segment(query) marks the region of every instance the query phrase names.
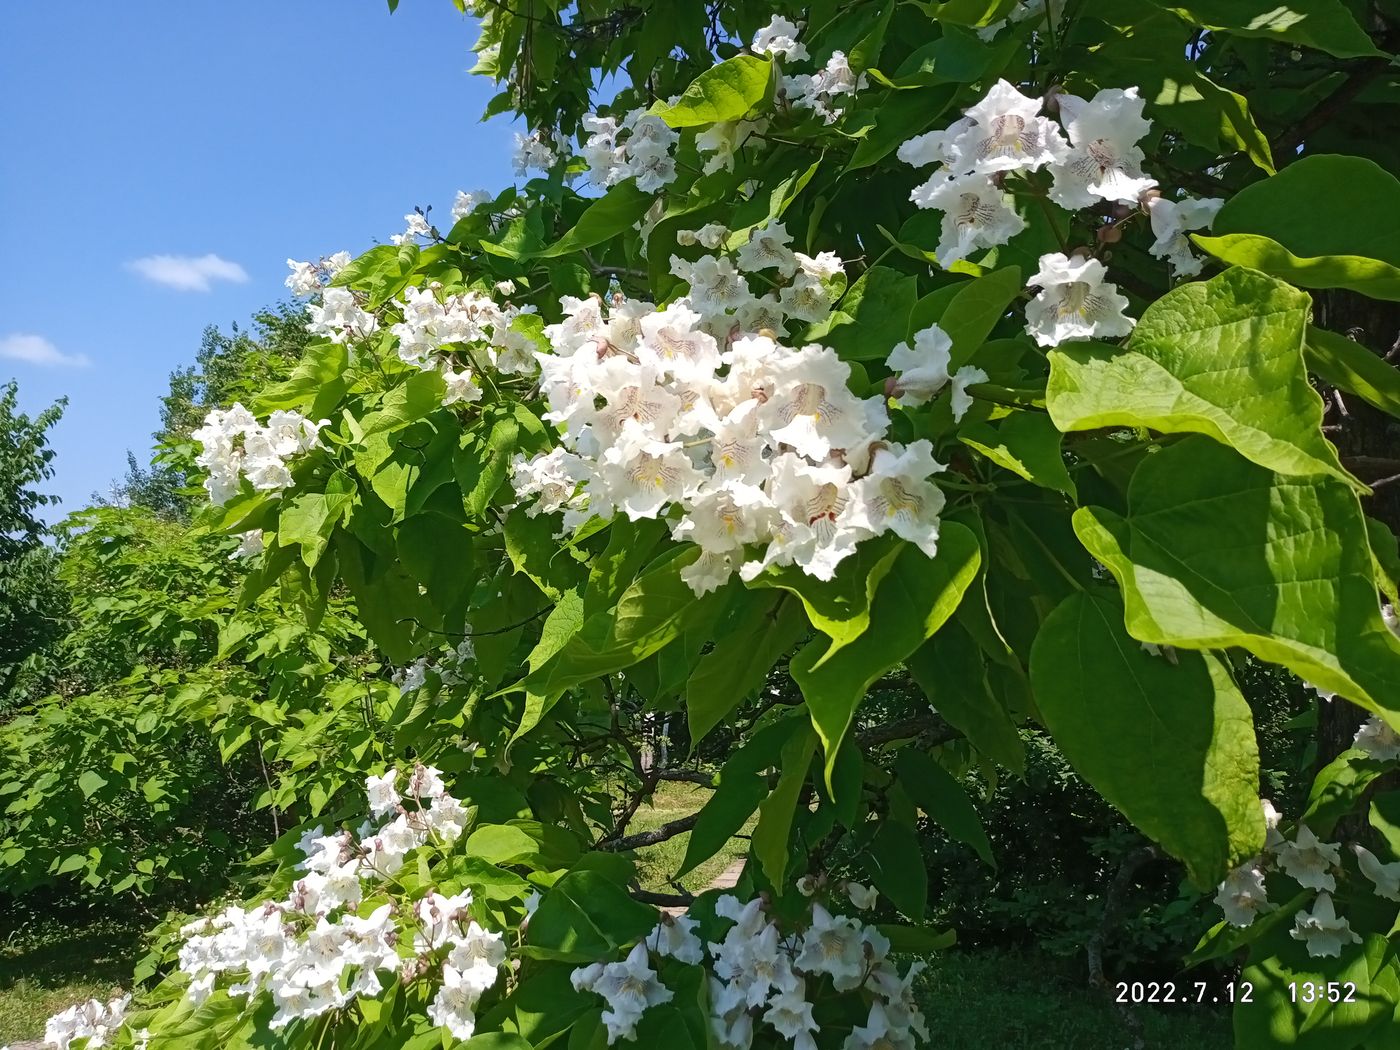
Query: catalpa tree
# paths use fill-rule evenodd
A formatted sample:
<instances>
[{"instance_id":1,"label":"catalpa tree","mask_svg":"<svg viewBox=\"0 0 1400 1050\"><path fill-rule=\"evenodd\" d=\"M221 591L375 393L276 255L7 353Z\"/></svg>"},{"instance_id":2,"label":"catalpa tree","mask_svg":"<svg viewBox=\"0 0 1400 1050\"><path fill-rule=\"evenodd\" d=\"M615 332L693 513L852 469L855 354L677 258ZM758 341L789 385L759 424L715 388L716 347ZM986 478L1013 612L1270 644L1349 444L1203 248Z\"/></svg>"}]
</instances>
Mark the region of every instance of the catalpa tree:
<instances>
[{"instance_id":1,"label":"catalpa tree","mask_svg":"<svg viewBox=\"0 0 1400 1050\"><path fill-rule=\"evenodd\" d=\"M1400 6L1359 0L981 0L776 3L757 0L459 0L480 22L477 71L501 85L487 113L518 115L515 188L459 194L449 222L417 210L391 245L292 266L316 338L291 380L212 414L198 432L213 529L241 537L249 599L277 585L311 622L344 593L401 689L344 779L361 787L280 838L258 893L180 931L167 977L138 1003L91 1004L54 1020L58 1037L150 1046L539 1047L907 1047L935 1041L916 1003L917 958L952 941L924 921L929 887L915 826L926 817L995 863L962 780L970 769L1016 776L1024 767L1022 726L1044 728L1080 774L1222 906L1191 960L1242 959L1235 1024L1239 1046L1393 1046L1400 978L1392 937L1400 907L1400 793L1380 789L1400 758L1400 639L1392 606L1400 576L1380 413L1400 414L1400 378L1383 357L1400 329L1400 191L1391 49L1400 37ZM1256 733L1234 672L1251 659L1285 667L1328 698L1346 737L1298 812L1262 800ZM682 877L753 820L751 847L736 887L690 897L638 892L627 849L689 830ZM638 837L626 825L680 751L718 738L725 761L699 813ZM620 777L628 789L620 812L602 786Z\"/></svg>"}]
</instances>

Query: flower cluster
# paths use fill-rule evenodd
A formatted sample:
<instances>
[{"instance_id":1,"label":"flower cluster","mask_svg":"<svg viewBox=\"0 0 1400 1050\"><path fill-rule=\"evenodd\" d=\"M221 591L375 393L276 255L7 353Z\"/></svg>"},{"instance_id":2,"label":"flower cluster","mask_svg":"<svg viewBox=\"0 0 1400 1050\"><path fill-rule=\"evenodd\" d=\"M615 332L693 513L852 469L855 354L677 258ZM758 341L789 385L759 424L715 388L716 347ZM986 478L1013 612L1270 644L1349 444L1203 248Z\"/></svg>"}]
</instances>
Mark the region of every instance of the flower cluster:
<instances>
[{"instance_id":1,"label":"flower cluster","mask_svg":"<svg viewBox=\"0 0 1400 1050\"><path fill-rule=\"evenodd\" d=\"M682 572L697 594L717 588L737 571L749 580L770 565L795 565L816 578L828 579L862 539L892 531L934 555L943 496L928 478L942 469L926 439L902 445L885 440L890 418L882 397L860 398L849 389L850 369L829 347L788 348L772 333L788 319L819 320L830 311L827 281L840 270L841 262L829 254L812 258L792 251L783 224L771 222L753 232L736 259L708 255L694 262L673 258L673 271L689 282L689 294L660 310L645 302L616 297L606 315L600 298L566 300L566 319L544 329L554 352L538 354L550 419L562 432L562 446L528 460L518 457L513 468L515 491L520 498L538 497L529 514L565 511L564 528L621 511L634 520L680 510L672 535L699 545L702 556ZM972 369L948 376L948 337L934 327L894 352L889 363L902 373L894 387L907 404L925 402L951 381L962 408L967 385L986 376ZM777 297L753 298L744 275L768 270L790 281ZM746 545L767 545L762 556L744 561Z\"/></svg>"},{"instance_id":2,"label":"flower cluster","mask_svg":"<svg viewBox=\"0 0 1400 1050\"><path fill-rule=\"evenodd\" d=\"M379 326L377 316L361 308L355 296L347 287L326 287L322 293L321 303L308 306L307 311L310 321L306 328L312 334L325 336L338 343L347 343L369 337L377 331Z\"/></svg>"},{"instance_id":3,"label":"flower cluster","mask_svg":"<svg viewBox=\"0 0 1400 1050\"><path fill-rule=\"evenodd\" d=\"M269 1024L277 1030L294 1021L320 1016L361 996L374 997L383 993L382 974L402 974L406 981L437 973L441 979L428 1012L431 1021L461 1039L470 1038L475 1028L475 1006L480 996L494 985L506 955L504 940L472 920L470 891L446 897L431 888L409 906L390 899L376 905L374 894L403 867L408 854L429 843L450 844L460 836L469 818L466 809L445 790L439 771L419 764L399 793L397 771L367 778L366 789L371 814L385 821L377 827L368 820L356 837L347 832L328 834L321 827L305 833L300 843L302 873L284 899L242 907L236 905L184 927L178 967L189 977L188 998L200 1003L224 980L230 997L250 998L267 993L277 1008Z\"/></svg>"},{"instance_id":4,"label":"flower cluster","mask_svg":"<svg viewBox=\"0 0 1400 1050\"><path fill-rule=\"evenodd\" d=\"M287 461L319 446L319 430L330 421L313 422L295 411L274 411L264 426L241 404L236 403L228 410L212 410L206 417L202 427L194 431L192 437L204 447L195 462L208 472L204 485L214 505L223 505L238 492L241 478L245 477L257 492L281 492L293 483Z\"/></svg>"},{"instance_id":5,"label":"flower cluster","mask_svg":"<svg viewBox=\"0 0 1400 1050\"><path fill-rule=\"evenodd\" d=\"M583 125L589 135L581 152L589 167L589 179L598 187L609 187L629 177L635 177L638 189L653 194L675 180L677 173L673 150L681 137L661 119L640 108L625 114L620 123L616 118L591 113L584 116Z\"/></svg>"},{"instance_id":6,"label":"flower cluster","mask_svg":"<svg viewBox=\"0 0 1400 1050\"><path fill-rule=\"evenodd\" d=\"M90 1050L107 1045L108 1041L124 1024L131 997L125 994L106 1003L94 999L72 1006L49 1018L45 1027L44 1044L66 1050L74 1040L86 1039L84 1046Z\"/></svg>"},{"instance_id":7,"label":"flower cluster","mask_svg":"<svg viewBox=\"0 0 1400 1050\"><path fill-rule=\"evenodd\" d=\"M317 262L299 262L289 258L286 263L291 272L285 281L285 285L297 296L302 297L312 295L321 291L337 273L350 263L351 257L348 252L341 251L321 259Z\"/></svg>"},{"instance_id":8,"label":"flower cluster","mask_svg":"<svg viewBox=\"0 0 1400 1050\"><path fill-rule=\"evenodd\" d=\"M730 894L717 899L715 915L732 923L721 941L702 944L695 919L685 915L667 917L621 961L583 966L572 973L574 988L594 992L608 1003L602 1016L610 1043L637 1039L636 1026L648 1008L670 1001L675 993L663 983L657 969L667 957L687 965L705 965L708 956L712 1034L717 1044L730 1050L750 1050L757 1026L765 1024L798 1048L814 1050L821 1029L813 1013L814 1003L828 996L857 995L870 1006L866 1024L855 1027L843 1045L849 1050L872 1050L876 1047L912 1045L913 1033L926 1040L929 1034L912 994L912 985L924 965L916 961L902 977L889 957L890 943L878 930L814 900L807 915L798 924L771 917L762 898L745 903ZM873 894L863 886L851 885L847 896L859 907L873 904Z\"/></svg>"},{"instance_id":9,"label":"flower cluster","mask_svg":"<svg viewBox=\"0 0 1400 1050\"><path fill-rule=\"evenodd\" d=\"M568 143L560 134L536 131L527 135L519 132L514 135L514 150L512 160L514 170L517 175L523 176L532 170L547 172L559 161L561 155L568 155Z\"/></svg>"},{"instance_id":10,"label":"flower cluster","mask_svg":"<svg viewBox=\"0 0 1400 1050\"><path fill-rule=\"evenodd\" d=\"M1157 182L1144 173L1140 142L1152 125L1143 115L1144 102L1136 88L1100 90L1091 100L1064 93L1054 95L1060 123L1043 114L1044 101L1026 96L1003 79L950 127L918 136L900 145L898 158L915 167L935 167L932 175L910 193L917 207L940 211L944 215L935 257L945 267L1006 243L1028 227L1016 208L1008 179L1045 169L1050 173L1049 199L1069 210L1145 203L1155 237L1151 254L1168 260L1178 276L1199 273L1201 262L1192 256L1185 233L1208 226L1223 203L1218 200L1169 200L1156 192ZM1135 322L1125 314L1128 305L1098 260L1051 253L1041 258L1039 271L1028 283L1041 290L1027 310L1027 331L1044 347L1070 340L1127 336ZM1034 196L1043 192L1028 184L1026 192Z\"/></svg>"},{"instance_id":11,"label":"flower cluster","mask_svg":"<svg viewBox=\"0 0 1400 1050\"><path fill-rule=\"evenodd\" d=\"M1340 844L1321 841L1305 823L1298 823L1291 841L1278 830L1280 817L1268 800L1263 801L1267 838L1263 853L1232 871L1220 885L1215 900L1232 926L1250 927L1258 915L1277 910L1278 905L1269 901L1265 881L1270 872L1277 870L1304 888L1318 893L1311 908L1301 908L1295 915L1291 936L1305 944L1310 956L1337 957L1345 945L1361 942L1344 917L1338 917L1332 894L1337 890L1337 873L1342 870ZM1391 901L1400 901L1400 862L1385 864L1360 845L1352 844L1360 873L1371 883L1376 895Z\"/></svg>"},{"instance_id":12,"label":"flower cluster","mask_svg":"<svg viewBox=\"0 0 1400 1050\"><path fill-rule=\"evenodd\" d=\"M448 388L443 404L477 401L483 395L470 366L473 346L481 351L494 370L504 373L534 373L536 366L533 356L536 346L529 336L512 328L515 319L534 308L501 307L485 294L471 291L439 298L441 286L436 283L425 288L411 287L404 290L401 300L393 304L401 310L403 321L393 324L389 330L397 339L397 353L401 360L422 370L440 370Z\"/></svg>"},{"instance_id":13,"label":"flower cluster","mask_svg":"<svg viewBox=\"0 0 1400 1050\"><path fill-rule=\"evenodd\" d=\"M394 673L391 680L400 690L400 695L405 695L421 688L427 684L429 673L435 674L444 685L453 685L465 681L469 676L468 667L475 659L475 647L471 637L471 627L466 625L467 634L454 648L437 660L433 660L426 656L420 657L411 664Z\"/></svg>"}]
</instances>

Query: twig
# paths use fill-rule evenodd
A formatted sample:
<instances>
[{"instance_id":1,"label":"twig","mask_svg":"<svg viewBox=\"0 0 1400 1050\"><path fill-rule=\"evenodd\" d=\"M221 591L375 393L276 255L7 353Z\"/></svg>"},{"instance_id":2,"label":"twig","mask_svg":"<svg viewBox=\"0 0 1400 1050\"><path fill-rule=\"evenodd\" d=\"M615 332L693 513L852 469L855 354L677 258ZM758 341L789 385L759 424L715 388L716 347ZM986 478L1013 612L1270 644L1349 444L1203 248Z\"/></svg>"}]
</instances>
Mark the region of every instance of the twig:
<instances>
[{"instance_id":1,"label":"twig","mask_svg":"<svg viewBox=\"0 0 1400 1050\"><path fill-rule=\"evenodd\" d=\"M857 735L857 742L861 747L866 748L913 737L930 737L930 746L951 741L960 735L953 727L943 720L932 715L918 715L873 728Z\"/></svg>"}]
</instances>

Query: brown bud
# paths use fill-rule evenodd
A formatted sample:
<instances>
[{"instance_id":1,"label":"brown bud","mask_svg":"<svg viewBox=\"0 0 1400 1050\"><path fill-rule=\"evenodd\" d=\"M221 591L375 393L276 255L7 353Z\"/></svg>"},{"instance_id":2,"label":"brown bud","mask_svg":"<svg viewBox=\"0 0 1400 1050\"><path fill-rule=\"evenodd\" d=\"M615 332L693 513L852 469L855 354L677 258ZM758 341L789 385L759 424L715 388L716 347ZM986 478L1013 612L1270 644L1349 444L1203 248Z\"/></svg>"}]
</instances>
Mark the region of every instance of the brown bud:
<instances>
[{"instance_id":1,"label":"brown bud","mask_svg":"<svg viewBox=\"0 0 1400 1050\"><path fill-rule=\"evenodd\" d=\"M1115 219L1121 220L1126 218L1133 213L1134 209L1131 205L1120 202L1117 202L1112 206L1111 213Z\"/></svg>"},{"instance_id":2,"label":"brown bud","mask_svg":"<svg viewBox=\"0 0 1400 1050\"><path fill-rule=\"evenodd\" d=\"M1086 246L1081 246L1074 247L1069 254L1071 258L1090 258L1094 255L1093 250Z\"/></svg>"},{"instance_id":3,"label":"brown bud","mask_svg":"<svg viewBox=\"0 0 1400 1050\"><path fill-rule=\"evenodd\" d=\"M1143 209L1147 209L1151 201L1161 198L1162 194L1157 188L1150 188L1143 191L1139 198L1139 203Z\"/></svg>"},{"instance_id":4,"label":"brown bud","mask_svg":"<svg viewBox=\"0 0 1400 1050\"><path fill-rule=\"evenodd\" d=\"M1060 105L1059 98L1067 93L1063 85L1057 83L1050 86L1046 91L1043 97L1043 106L1046 113L1050 115L1056 115L1059 111Z\"/></svg>"},{"instance_id":5,"label":"brown bud","mask_svg":"<svg viewBox=\"0 0 1400 1050\"><path fill-rule=\"evenodd\" d=\"M898 396L900 392L899 381L899 377L895 376L891 376L886 379L884 383L884 393L887 398L892 398Z\"/></svg>"},{"instance_id":6,"label":"brown bud","mask_svg":"<svg viewBox=\"0 0 1400 1050\"><path fill-rule=\"evenodd\" d=\"M1119 242L1122 237L1122 232L1120 227L1116 224L1106 224L1099 227L1097 231L1097 238L1100 244L1113 244Z\"/></svg>"}]
</instances>

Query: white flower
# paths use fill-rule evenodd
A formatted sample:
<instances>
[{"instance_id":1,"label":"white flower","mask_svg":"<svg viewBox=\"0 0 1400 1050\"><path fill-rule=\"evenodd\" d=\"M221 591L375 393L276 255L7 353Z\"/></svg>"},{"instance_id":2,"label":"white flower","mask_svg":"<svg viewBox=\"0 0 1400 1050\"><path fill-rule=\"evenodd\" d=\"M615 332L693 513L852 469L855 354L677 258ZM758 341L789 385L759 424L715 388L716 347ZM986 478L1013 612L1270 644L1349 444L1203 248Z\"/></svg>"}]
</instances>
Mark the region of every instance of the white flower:
<instances>
[{"instance_id":1,"label":"white flower","mask_svg":"<svg viewBox=\"0 0 1400 1050\"><path fill-rule=\"evenodd\" d=\"M983 369L973 366L963 366L952 376L950 398L952 414L955 422L959 422L971 407L975 399L967 390L972 385L987 382L989 377Z\"/></svg>"},{"instance_id":2,"label":"white flower","mask_svg":"<svg viewBox=\"0 0 1400 1050\"><path fill-rule=\"evenodd\" d=\"M693 464L680 443L659 441L641 435L629 428L623 432L615 444L605 450L600 462L600 476L615 504L633 520L657 517L668 503L679 502L697 489L703 477Z\"/></svg>"},{"instance_id":3,"label":"white flower","mask_svg":"<svg viewBox=\"0 0 1400 1050\"><path fill-rule=\"evenodd\" d=\"M1305 909L1299 911L1295 917L1295 928L1289 933L1293 938L1305 942L1309 955L1316 957L1338 957L1344 944L1361 942L1361 938L1351 930L1348 921L1337 917L1332 899L1328 893L1319 893L1311 914Z\"/></svg>"},{"instance_id":4,"label":"white flower","mask_svg":"<svg viewBox=\"0 0 1400 1050\"><path fill-rule=\"evenodd\" d=\"M262 529L257 529L237 534L240 541L239 545L229 556L230 560L241 559L250 559L256 557L264 551L264 533Z\"/></svg>"},{"instance_id":5,"label":"white flower","mask_svg":"<svg viewBox=\"0 0 1400 1050\"><path fill-rule=\"evenodd\" d=\"M558 161L558 155L545 140L541 132L535 132L528 135L516 132L514 138L515 147L512 161L515 173L520 176L524 176L531 170L549 171Z\"/></svg>"},{"instance_id":6,"label":"white flower","mask_svg":"<svg viewBox=\"0 0 1400 1050\"><path fill-rule=\"evenodd\" d=\"M784 76L781 82L782 94L788 98L794 108L814 110L828 124L834 123L839 115L831 104L840 96L853 96L868 84L865 74L855 75L845 54L835 50L823 69L812 75Z\"/></svg>"},{"instance_id":7,"label":"white flower","mask_svg":"<svg viewBox=\"0 0 1400 1050\"><path fill-rule=\"evenodd\" d=\"M791 318L815 323L825 320L831 313L830 296L822 280L804 271L797 274L792 283L780 291L779 300L782 310Z\"/></svg>"},{"instance_id":8,"label":"white flower","mask_svg":"<svg viewBox=\"0 0 1400 1050\"><path fill-rule=\"evenodd\" d=\"M905 447L894 445L877 449L873 455L869 474L852 485L852 522L875 535L890 531L915 544L930 558L936 555L940 513L946 501L941 491L927 479L946 468L934 459L930 441L918 440Z\"/></svg>"},{"instance_id":9,"label":"white flower","mask_svg":"<svg viewBox=\"0 0 1400 1050\"><path fill-rule=\"evenodd\" d=\"M454 221L459 221L469 215L478 207L493 200L495 196L485 189L469 192L457 191L451 212Z\"/></svg>"},{"instance_id":10,"label":"white flower","mask_svg":"<svg viewBox=\"0 0 1400 1050\"><path fill-rule=\"evenodd\" d=\"M1384 864L1360 844L1352 844L1352 849L1358 858L1359 867L1363 875L1373 883L1377 895L1389 900L1400 902L1400 862Z\"/></svg>"},{"instance_id":11,"label":"white flower","mask_svg":"<svg viewBox=\"0 0 1400 1050\"><path fill-rule=\"evenodd\" d=\"M738 307L751 296L747 283L729 259L724 257L704 256L692 264L674 256L672 260L672 272L689 284L691 305L702 314L709 315Z\"/></svg>"},{"instance_id":12,"label":"white flower","mask_svg":"<svg viewBox=\"0 0 1400 1050\"><path fill-rule=\"evenodd\" d=\"M1378 716L1372 715L1360 728L1354 736L1353 747L1364 751L1373 759L1380 761L1392 761L1400 759L1400 734Z\"/></svg>"},{"instance_id":13,"label":"white flower","mask_svg":"<svg viewBox=\"0 0 1400 1050\"><path fill-rule=\"evenodd\" d=\"M473 374L469 369L454 370L444 361L442 368L442 373L446 386L446 391L442 402L444 406L461 402L468 403L480 400L484 393L474 380Z\"/></svg>"},{"instance_id":14,"label":"white flower","mask_svg":"<svg viewBox=\"0 0 1400 1050\"><path fill-rule=\"evenodd\" d=\"M768 25L758 31L752 42L752 50L755 54L779 57L791 61L802 61L809 57L807 50L797 39L799 32L799 26L780 16L774 16Z\"/></svg>"},{"instance_id":15,"label":"white flower","mask_svg":"<svg viewBox=\"0 0 1400 1050\"><path fill-rule=\"evenodd\" d=\"M789 247L792 239L784 223L771 219L765 226L753 230L747 243L739 249L736 257L739 268L747 272L756 272L775 267L786 277L792 277L798 270L797 258Z\"/></svg>"},{"instance_id":16,"label":"white flower","mask_svg":"<svg viewBox=\"0 0 1400 1050\"><path fill-rule=\"evenodd\" d=\"M1336 884L1330 869L1340 864L1340 845L1321 842L1305 824L1300 823L1296 829L1294 843L1286 842L1275 852L1282 870L1305 888L1330 892L1335 890Z\"/></svg>"},{"instance_id":17,"label":"white flower","mask_svg":"<svg viewBox=\"0 0 1400 1050\"><path fill-rule=\"evenodd\" d=\"M480 994L494 986L498 977L499 968L505 963L507 953L504 939L498 934L485 930L472 920L462 935L454 937L452 949L448 957L447 964L461 973L463 983Z\"/></svg>"},{"instance_id":18,"label":"white flower","mask_svg":"<svg viewBox=\"0 0 1400 1050\"><path fill-rule=\"evenodd\" d=\"M366 792L370 813L380 818L396 810L402 801L394 786L399 771L391 769L381 776L369 776L366 780Z\"/></svg>"},{"instance_id":19,"label":"white flower","mask_svg":"<svg viewBox=\"0 0 1400 1050\"><path fill-rule=\"evenodd\" d=\"M306 311L311 320L306 329L313 334L327 336L335 342L344 343L368 337L378 330L379 325L376 317L360 308L353 295L348 289L331 287L324 290L321 304L308 306Z\"/></svg>"},{"instance_id":20,"label":"white flower","mask_svg":"<svg viewBox=\"0 0 1400 1050\"><path fill-rule=\"evenodd\" d=\"M803 273L818 280L827 280L844 271L843 261L833 252L829 251L819 252L816 256L808 256L801 253L795 253L795 257Z\"/></svg>"},{"instance_id":21,"label":"white flower","mask_svg":"<svg viewBox=\"0 0 1400 1050\"><path fill-rule=\"evenodd\" d=\"M911 199L920 208L943 211L940 240L934 254L941 265L947 267L979 250L991 248L1005 243L1026 229L1026 223L1010 205L1008 195L983 174L975 173L951 178L935 177L911 192Z\"/></svg>"},{"instance_id":22,"label":"white flower","mask_svg":"<svg viewBox=\"0 0 1400 1050\"><path fill-rule=\"evenodd\" d=\"M842 1046L842 1050L913 1050L916 1045L909 1027L895 1024L885 1004L877 1001L871 1005L870 1013L865 1025L854 1027Z\"/></svg>"},{"instance_id":23,"label":"white flower","mask_svg":"<svg viewBox=\"0 0 1400 1050\"><path fill-rule=\"evenodd\" d=\"M1041 346L1055 346L1068 340L1117 338L1128 335L1136 322L1124 313L1129 303L1114 284L1106 280L1106 267L1094 258L1072 258L1058 252L1041 256L1039 271L1027 284L1043 289L1026 308L1027 330Z\"/></svg>"},{"instance_id":24,"label":"white flower","mask_svg":"<svg viewBox=\"0 0 1400 1050\"><path fill-rule=\"evenodd\" d=\"M973 127L973 120L964 116L944 129L931 131L914 137L901 144L897 151L898 160L915 167L924 167L935 165L942 167L953 165L960 157L954 146L958 137Z\"/></svg>"},{"instance_id":25,"label":"white flower","mask_svg":"<svg viewBox=\"0 0 1400 1050\"><path fill-rule=\"evenodd\" d=\"M674 992L660 983L656 972L649 965L646 943L642 942L634 947L625 960L607 964L591 989L608 1003L609 1011L604 1016L606 1024L610 1013L612 1018L609 1028L609 1045L619 1037L630 1038L636 1023L648 1008L668 1002L674 997Z\"/></svg>"},{"instance_id":26,"label":"white flower","mask_svg":"<svg viewBox=\"0 0 1400 1050\"><path fill-rule=\"evenodd\" d=\"M678 916L663 915L661 921L645 939L645 943L651 946L659 956L671 957L688 964L699 965L703 958L703 945L694 932L698 924L697 920L683 914Z\"/></svg>"},{"instance_id":27,"label":"white flower","mask_svg":"<svg viewBox=\"0 0 1400 1050\"><path fill-rule=\"evenodd\" d=\"M292 273L285 279L285 285L297 296L305 296L313 294L321 290L322 285L320 268L317 264L309 262L299 262L289 258L286 262Z\"/></svg>"},{"instance_id":28,"label":"white flower","mask_svg":"<svg viewBox=\"0 0 1400 1050\"><path fill-rule=\"evenodd\" d=\"M871 909L876 904L879 895L877 889L855 882L846 882L844 889L853 906L862 911Z\"/></svg>"},{"instance_id":29,"label":"white flower","mask_svg":"<svg viewBox=\"0 0 1400 1050\"><path fill-rule=\"evenodd\" d=\"M581 992L586 991L592 991L594 987L603 974L605 964L596 962L573 970L570 975L570 982L575 991Z\"/></svg>"},{"instance_id":30,"label":"white flower","mask_svg":"<svg viewBox=\"0 0 1400 1050\"><path fill-rule=\"evenodd\" d=\"M909 408L929 402L949 381L951 339L943 329L936 324L915 333L912 348L909 343L901 343L893 349L887 359L887 365L899 374L896 386L897 402Z\"/></svg>"},{"instance_id":31,"label":"white flower","mask_svg":"<svg viewBox=\"0 0 1400 1050\"><path fill-rule=\"evenodd\" d=\"M1256 859L1234 869L1220 885L1214 902L1222 908L1227 921L1236 927L1249 927L1259 913L1273 910L1277 907L1268 901L1264 881L1264 871Z\"/></svg>"},{"instance_id":32,"label":"white flower","mask_svg":"<svg viewBox=\"0 0 1400 1050\"><path fill-rule=\"evenodd\" d=\"M1032 171L1049 164L1062 163L1068 152L1068 146L1057 126L1041 114L1042 102L1023 95L1007 81L999 80L982 100L966 111L971 124L950 147L954 160L955 173L974 171L985 174L1001 171Z\"/></svg>"},{"instance_id":33,"label":"white flower","mask_svg":"<svg viewBox=\"0 0 1400 1050\"><path fill-rule=\"evenodd\" d=\"M1208 199L1186 198L1180 201L1173 201L1165 197L1156 197L1148 202L1147 206L1151 227L1156 239L1148 250L1154 257L1167 259L1175 275L1183 277L1200 274L1203 262L1193 254L1186 232L1209 228L1224 204L1223 199L1213 198Z\"/></svg>"},{"instance_id":34,"label":"white flower","mask_svg":"<svg viewBox=\"0 0 1400 1050\"><path fill-rule=\"evenodd\" d=\"M820 1029L813 1016L812 1004L806 1000L804 983L799 980L795 988L772 998L762 1018L777 1030L780 1035L792 1041L796 1050L816 1047L813 1037Z\"/></svg>"},{"instance_id":35,"label":"white flower","mask_svg":"<svg viewBox=\"0 0 1400 1050\"><path fill-rule=\"evenodd\" d=\"M462 972L448 964L443 966L443 982L427 1012L429 1020L435 1025L445 1028L458 1040L471 1039L475 1031L475 1007L479 993Z\"/></svg>"},{"instance_id":36,"label":"white flower","mask_svg":"<svg viewBox=\"0 0 1400 1050\"><path fill-rule=\"evenodd\" d=\"M1145 155L1136 144L1150 131L1151 123L1143 117L1144 100L1140 98L1136 88L1100 90L1091 101L1069 94L1059 96L1060 114L1072 145L1064 162L1052 168L1054 179L1050 194L1052 200L1070 210L1090 207L1097 201L1136 203L1143 192L1156 185L1155 180L1144 176L1141 165Z\"/></svg>"},{"instance_id":37,"label":"white flower","mask_svg":"<svg viewBox=\"0 0 1400 1050\"><path fill-rule=\"evenodd\" d=\"M695 145L700 152L709 154L703 168L703 174L710 174L720 170L733 171L737 151L756 135L762 135L767 129L770 122L766 119L752 120L722 121L712 125L696 136ZM687 244L685 240L678 235L678 243ZM706 244L713 249L719 244Z\"/></svg>"},{"instance_id":38,"label":"white flower","mask_svg":"<svg viewBox=\"0 0 1400 1050\"><path fill-rule=\"evenodd\" d=\"M849 917L832 915L820 904L813 904L812 924L802 937L801 947L794 964L799 970L811 974L825 974L832 977L834 986L838 991L848 991L858 986L864 975L865 963L861 926Z\"/></svg>"},{"instance_id":39,"label":"white flower","mask_svg":"<svg viewBox=\"0 0 1400 1050\"><path fill-rule=\"evenodd\" d=\"M421 800L432 800L445 793L445 786L441 778L441 771L431 766L420 764L416 765L414 771L405 788L407 794Z\"/></svg>"}]
</instances>

